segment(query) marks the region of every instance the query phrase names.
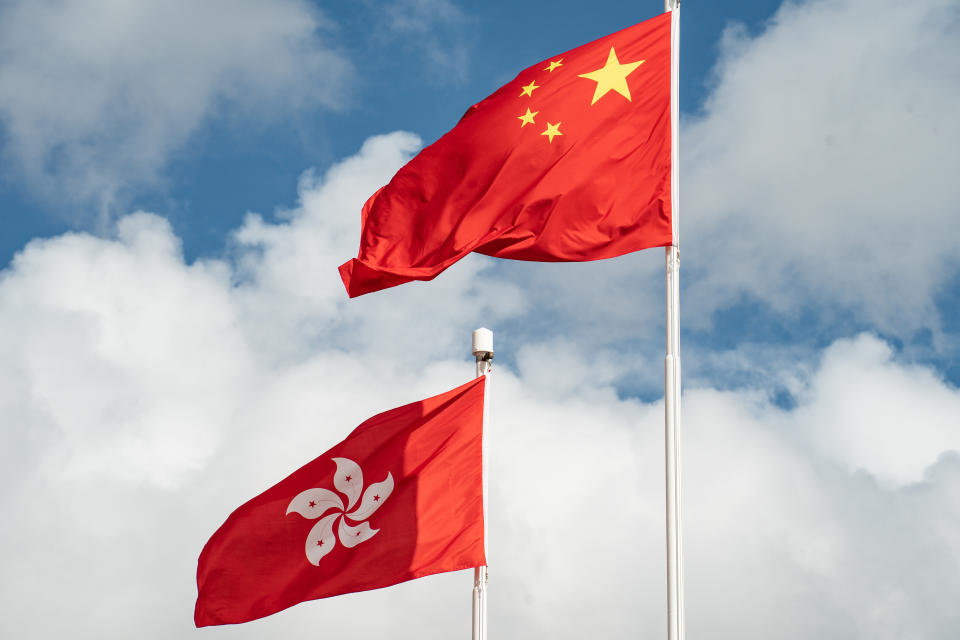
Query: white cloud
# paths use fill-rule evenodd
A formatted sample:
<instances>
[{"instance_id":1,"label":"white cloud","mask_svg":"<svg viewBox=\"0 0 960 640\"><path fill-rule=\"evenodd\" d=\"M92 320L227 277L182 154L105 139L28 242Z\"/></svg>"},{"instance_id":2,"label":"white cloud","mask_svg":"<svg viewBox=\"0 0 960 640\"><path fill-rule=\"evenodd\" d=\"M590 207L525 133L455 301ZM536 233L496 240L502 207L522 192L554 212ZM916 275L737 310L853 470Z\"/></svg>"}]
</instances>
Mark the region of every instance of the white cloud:
<instances>
[{"instance_id":1,"label":"white cloud","mask_svg":"<svg viewBox=\"0 0 960 640\"><path fill-rule=\"evenodd\" d=\"M951 0L924 0L907 4L886 0L817 1L784 4L767 29L753 38L740 29L728 30L713 89L701 118L687 122L683 131L684 235L691 297L708 311L734 302L746 293L788 312L813 301L830 310L852 310L855 316L886 330L909 332L919 327L939 328L932 297L958 267L955 248L960 244L960 184L955 178L960 172L960 125L953 114L960 99L960 62L958 4Z\"/></svg>"},{"instance_id":2,"label":"white cloud","mask_svg":"<svg viewBox=\"0 0 960 640\"><path fill-rule=\"evenodd\" d=\"M62 202L99 205L104 212L133 187L156 184L170 155L181 148L199 126L215 115L236 117L249 122L276 119L308 107L343 105L350 65L329 43L330 23L306 0L135 3L113 0L70 2L11 2L0 7L0 123L6 136L7 178L25 179L35 193Z\"/></svg>"},{"instance_id":3,"label":"white cloud","mask_svg":"<svg viewBox=\"0 0 960 640\"><path fill-rule=\"evenodd\" d=\"M792 427L809 430L813 442L823 457L837 460L850 470L863 469L884 482L900 485L920 482L928 466L944 451L960 451L960 430L957 419L960 414L960 395L926 367L900 365L893 360L891 347L873 337L861 336L854 340L837 342L824 352L821 367L811 386L803 393L802 408L794 413Z\"/></svg>"},{"instance_id":4,"label":"white cloud","mask_svg":"<svg viewBox=\"0 0 960 640\"><path fill-rule=\"evenodd\" d=\"M883 638L903 637L906 629L916 638L947 638L955 631L958 614L943 595L960 589L957 501L944 496L958 487L960 458L954 453L926 460L931 465L924 482L897 488L884 488L865 472L849 473L832 452L821 458L806 432L821 427L798 419L793 429L779 428L778 410L740 394L704 392L687 395L685 476L687 527L688 612L690 633L754 637L814 638L828 636ZM899 441L899 435L878 425L873 439ZM866 385L881 405L884 388ZM844 428L843 420L834 420L822 427ZM849 411L862 406L851 396Z\"/></svg>"},{"instance_id":5,"label":"white cloud","mask_svg":"<svg viewBox=\"0 0 960 640\"><path fill-rule=\"evenodd\" d=\"M229 511L333 444L359 422L378 411L444 390L470 377L469 330L528 317L519 291L486 270L487 260L468 260L427 285L412 284L348 303L334 268L354 251L357 206L419 143L403 133L370 139L355 157L301 183L300 204L276 225L252 218L236 233L235 260L184 263L177 239L162 219L142 212L122 219L110 240L77 233L30 244L0 278L0 507L8 516L0 538L8 557L0 581L0 636L173 637L190 634L197 552ZM960 395L927 369L899 364L877 338L865 336L829 347L819 367L797 373L798 407L790 412L771 405L762 390L730 392L689 388L684 399L688 624L691 635L804 638L842 633L845 637L896 638L908 627L920 638L949 638L959 622L953 597L960 587L960 461L956 430L940 417L954 415ZM515 331L519 369L497 365L493 387L491 446L491 630L507 638L659 635L663 633L662 405L619 397L613 387L635 368L622 354L586 352L575 339L538 340L533 326ZM471 575L465 572L305 605L249 625L202 631L229 637L347 635L354 638L447 638L468 628ZM514 303L492 308L479 293L484 287L502 289ZM857 387L844 394L838 382L852 378ZM906 436L916 416L927 422Z\"/></svg>"},{"instance_id":6,"label":"white cloud","mask_svg":"<svg viewBox=\"0 0 960 640\"><path fill-rule=\"evenodd\" d=\"M226 399L236 395L251 364L229 305L228 273L219 264L184 266L177 241L165 220L146 214L136 214L120 220L116 240L103 240L84 235L70 235L32 243L17 257L2 284L0 303L2 353L12 366L4 369L12 383L3 401L5 418L16 424L23 411L34 418L25 420L28 433L38 423L54 430L58 445L44 465L62 470L68 479L91 475L146 481L162 486L176 485L183 473L199 468L216 446L219 433L206 427L225 422L234 408Z\"/></svg>"}]
</instances>

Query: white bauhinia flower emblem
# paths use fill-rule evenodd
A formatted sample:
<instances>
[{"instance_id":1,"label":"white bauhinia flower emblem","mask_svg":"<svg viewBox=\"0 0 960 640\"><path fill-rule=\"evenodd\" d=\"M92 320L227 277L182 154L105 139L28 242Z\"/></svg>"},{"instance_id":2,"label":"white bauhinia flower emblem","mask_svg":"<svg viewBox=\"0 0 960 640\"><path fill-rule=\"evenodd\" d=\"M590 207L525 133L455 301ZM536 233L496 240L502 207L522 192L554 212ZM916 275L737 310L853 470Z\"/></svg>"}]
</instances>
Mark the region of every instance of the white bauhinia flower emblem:
<instances>
[{"instance_id":1,"label":"white bauhinia flower emblem","mask_svg":"<svg viewBox=\"0 0 960 640\"><path fill-rule=\"evenodd\" d=\"M306 490L297 495L289 504L286 515L295 512L308 519L317 519L332 509L336 511L321 518L309 532L305 547L306 556L311 564L315 565L334 548L337 538L333 530L339 518L338 532L340 541L345 547L351 548L373 537L380 530L371 528L367 520L391 494L394 487L392 475L388 472L386 479L381 482L372 484L364 491L361 467L355 462L345 458L333 458L337 468L334 477L334 487L347 497L348 502L346 508L338 495L326 489L316 488ZM348 513L360 497L362 492L362 497L356 509ZM347 519L358 524L354 526L347 523Z\"/></svg>"}]
</instances>

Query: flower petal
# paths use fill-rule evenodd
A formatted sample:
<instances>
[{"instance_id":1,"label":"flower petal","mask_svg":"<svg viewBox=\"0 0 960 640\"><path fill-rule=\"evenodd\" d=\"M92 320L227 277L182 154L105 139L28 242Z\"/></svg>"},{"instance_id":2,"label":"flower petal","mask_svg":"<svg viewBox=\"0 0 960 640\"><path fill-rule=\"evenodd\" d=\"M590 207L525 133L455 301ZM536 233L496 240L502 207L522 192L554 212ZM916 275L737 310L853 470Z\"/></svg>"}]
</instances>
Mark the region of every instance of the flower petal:
<instances>
[{"instance_id":1,"label":"flower petal","mask_svg":"<svg viewBox=\"0 0 960 640\"><path fill-rule=\"evenodd\" d=\"M348 513L347 516L355 521L365 520L373 514L392 492L394 488L394 482L391 474L388 472L387 478L381 482L371 484L364 492L360 505L352 513Z\"/></svg>"},{"instance_id":2,"label":"flower petal","mask_svg":"<svg viewBox=\"0 0 960 640\"><path fill-rule=\"evenodd\" d=\"M348 509L352 508L363 489L363 483L362 472L358 464L351 460L344 458L332 458L338 467L334 476L334 487L348 497Z\"/></svg>"},{"instance_id":3,"label":"flower petal","mask_svg":"<svg viewBox=\"0 0 960 640\"><path fill-rule=\"evenodd\" d=\"M326 489L318 488L312 488L304 491L297 495L290 503L285 514L289 515L292 512L296 512L305 518L312 519L318 518L331 508L335 508L344 511L342 500L334 493Z\"/></svg>"},{"instance_id":4,"label":"flower petal","mask_svg":"<svg viewBox=\"0 0 960 640\"><path fill-rule=\"evenodd\" d=\"M309 532L305 546L306 555L310 563L316 566L322 558L330 552L334 548L336 541L336 537L333 532L334 521L342 514L336 513L327 516L318 521Z\"/></svg>"},{"instance_id":5,"label":"flower petal","mask_svg":"<svg viewBox=\"0 0 960 640\"><path fill-rule=\"evenodd\" d=\"M371 529L369 522L364 522L355 527L346 524L345 519L341 519L339 529L339 535L341 543L346 547L351 548L373 537L380 529Z\"/></svg>"}]
</instances>

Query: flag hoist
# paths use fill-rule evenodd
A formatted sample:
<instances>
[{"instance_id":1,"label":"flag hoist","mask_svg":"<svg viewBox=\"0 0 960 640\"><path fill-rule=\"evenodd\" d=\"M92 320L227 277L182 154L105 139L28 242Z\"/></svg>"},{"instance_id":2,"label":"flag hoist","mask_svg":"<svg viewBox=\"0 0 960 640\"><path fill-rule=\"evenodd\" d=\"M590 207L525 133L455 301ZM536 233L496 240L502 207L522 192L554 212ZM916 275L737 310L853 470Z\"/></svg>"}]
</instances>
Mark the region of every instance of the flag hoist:
<instances>
[{"instance_id":1,"label":"flag hoist","mask_svg":"<svg viewBox=\"0 0 960 640\"><path fill-rule=\"evenodd\" d=\"M494 352L493 343L493 331L481 327L472 333L472 351L476 361L476 378L485 377L483 411L483 462L482 460L484 521L489 522L487 506L488 460L488 426L490 387ZM487 592L488 570L486 565L474 568L474 578L472 616L472 640L487 640ZM487 548L487 530L485 526L484 533L484 547Z\"/></svg>"},{"instance_id":2,"label":"flag hoist","mask_svg":"<svg viewBox=\"0 0 960 640\"><path fill-rule=\"evenodd\" d=\"M671 16L670 60L671 184L672 241L665 251L666 332L665 379L665 443L667 590L667 640L684 640L683 568L680 434L681 418L681 363L679 343L679 181L679 107L678 102L679 56L679 0L665 0L665 9Z\"/></svg>"}]
</instances>

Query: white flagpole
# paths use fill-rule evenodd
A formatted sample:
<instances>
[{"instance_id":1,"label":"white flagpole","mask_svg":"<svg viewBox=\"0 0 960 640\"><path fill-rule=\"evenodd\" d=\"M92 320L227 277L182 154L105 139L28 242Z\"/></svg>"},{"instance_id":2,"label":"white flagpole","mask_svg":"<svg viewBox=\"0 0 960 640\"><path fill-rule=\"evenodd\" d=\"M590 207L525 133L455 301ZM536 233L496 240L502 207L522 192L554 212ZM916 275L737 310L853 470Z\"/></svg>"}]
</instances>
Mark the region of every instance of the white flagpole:
<instances>
[{"instance_id":1,"label":"white flagpole","mask_svg":"<svg viewBox=\"0 0 960 640\"><path fill-rule=\"evenodd\" d=\"M483 428L482 457L484 532L484 544L485 554L489 553L487 542L487 532L489 525L487 503L488 469L487 440L492 359L494 355L493 342L493 332L485 328L480 328L472 332L472 352L476 360L476 377L486 376L483 410ZM488 575L487 566L475 567L474 574L472 619L473 625L472 640L487 640L487 589Z\"/></svg>"},{"instance_id":2,"label":"white flagpole","mask_svg":"<svg viewBox=\"0 0 960 640\"><path fill-rule=\"evenodd\" d=\"M681 364L679 344L679 242L678 238L679 218L678 187L678 127L679 123L678 94L678 20L679 0L665 0L665 11L672 11L671 40L671 195L673 242L665 251L666 310L665 405L666 531L667 549L667 640L684 640L683 573L681 491L680 429L681 419Z\"/></svg>"}]
</instances>

